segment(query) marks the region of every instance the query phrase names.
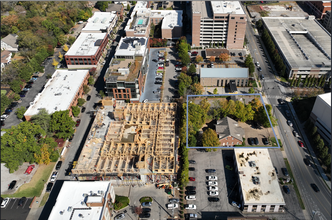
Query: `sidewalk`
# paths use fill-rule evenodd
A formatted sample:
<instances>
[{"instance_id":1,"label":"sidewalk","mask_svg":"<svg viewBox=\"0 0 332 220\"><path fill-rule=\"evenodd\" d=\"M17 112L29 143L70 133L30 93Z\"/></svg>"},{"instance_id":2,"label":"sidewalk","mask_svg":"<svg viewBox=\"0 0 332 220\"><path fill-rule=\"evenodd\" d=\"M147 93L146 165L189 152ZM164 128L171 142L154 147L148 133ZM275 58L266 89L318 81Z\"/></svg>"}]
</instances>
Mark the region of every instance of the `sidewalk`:
<instances>
[{"instance_id":1,"label":"sidewalk","mask_svg":"<svg viewBox=\"0 0 332 220\"><path fill-rule=\"evenodd\" d=\"M45 186L40 196L35 198L30 206L30 211L26 219L27 220L35 220L39 219L40 216L44 207L45 206L40 207L40 202L41 202L43 197L44 197L46 191L46 187ZM47 183L46 181L45 184Z\"/></svg>"}]
</instances>

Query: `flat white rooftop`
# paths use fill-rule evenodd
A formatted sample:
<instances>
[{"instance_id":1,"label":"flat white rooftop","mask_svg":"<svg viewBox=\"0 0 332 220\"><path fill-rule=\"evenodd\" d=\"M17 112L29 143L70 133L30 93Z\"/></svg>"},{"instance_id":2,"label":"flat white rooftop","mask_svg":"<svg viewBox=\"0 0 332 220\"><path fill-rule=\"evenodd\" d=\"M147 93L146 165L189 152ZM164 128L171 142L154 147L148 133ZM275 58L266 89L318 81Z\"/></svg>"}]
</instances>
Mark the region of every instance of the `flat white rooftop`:
<instances>
[{"instance_id":1,"label":"flat white rooftop","mask_svg":"<svg viewBox=\"0 0 332 220\"><path fill-rule=\"evenodd\" d=\"M43 108L47 110L50 115L56 111L68 110L69 106L76 95L87 74L89 70L56 70L53 74L51 79L47 82L44 89L42 93L38 93L33 102L25 113L24 115L27 116L38 114L39 110Z\"/></svg>"},{"instance_id":2,"label":"flat white rooftop","mask_svg":"<svg viewBox=\"0 0 332 220\"><path fill-rule=\"evenodd\" d=\"M329 93L327 93L319 95L317 96L319 97L324 101L325 101L326 104L330 106L331 106L331 92Z\"/></svg>"},{"instance_id":3,"label":"flat white rooftop","mask_svg":"<svg viewBox=\"0 0 332 220\"><path fill-rule=\"evenodd\" d=\"M234 14L244 14L244 12L241 6L239 1L211 1L212 9L214 14L229 14L227 13Z\"/></svg>"},{"instance_id":4,"label":"flat white rooftop","mask_svg":"<svg viewBox=\"0 0 332 220\"><path fill-rule=\"evenodd\" d=\"M134 37L124 37L126 38L121 38L116 51L115 56L144 56L146 48L147 48L148 38L143 38L145 37L140 38Z\"/></svg>"},{"instance_id":5,"label":"flat white rooftop","mask_svg":"<svg viewBox=\"0 0 332 220\"><path fill-rule=\"evenodd\" d=\"M102 201L102 198L106 198L107 193L110 187L110 182L106 181L81 182L79 181L64 181L64 182L58 195L54 206L48 219L51 220L70 220L81 220L83 215L85 220L101 220L102 215L104 207L102 206L94 206L88 207L85 202L98 202ZM90 195L92 190L92 194L97 194L95 195Z\"/></svg>"},{"instance_id":6,"label":"flat white rooftop","mask_svg":"<svg viewBox=\"0 0 332 220\"><path fill-rule=\"evenodd\" d=\"M239 175L242 191L244 203L246 205L286 205L278 182L278 178L276 174L269 155L268 149L248 149L243 148L239 149L234 149ZM254 184L254 178L257 177L259 182L258 184Z\"/></svg>"},{"instance_id":7,"label":"flat white rooftop","mask_svg":"<svg viewBox=\"0 0 332 220\"><path fill-rule=\"evenodd\" d=\"M162 29L172 29L175 27L182 27L182 17L183 11L181 10L151 10L150 18L159 17L164 17L162 23Z\"/></svg>"},{"instance_id":8,"label":"flat white rooftop","mask_svg":"<svg viewBox=\"0 0 332 220\"><path fill-rule=\"evenodd\" d=\"M107 33L81 33L74 43L70 48L65 55L78 56L88 56L95 55L101 43L105 37Z\"/></svg>"},{"instance_id":9,"label":"flat white rooftop","mask_svg":"<svg viewBox=\"0 0 332 220\"><path fill-rule=\"evenodd\" d=\"M115 12L95 12L92 17L88 19L88 24L87 22L86 26L81 30L86 32L89 31L93 31L104 30L108 29L111 25L116 16Z\"/></svg>"}]
</instances>

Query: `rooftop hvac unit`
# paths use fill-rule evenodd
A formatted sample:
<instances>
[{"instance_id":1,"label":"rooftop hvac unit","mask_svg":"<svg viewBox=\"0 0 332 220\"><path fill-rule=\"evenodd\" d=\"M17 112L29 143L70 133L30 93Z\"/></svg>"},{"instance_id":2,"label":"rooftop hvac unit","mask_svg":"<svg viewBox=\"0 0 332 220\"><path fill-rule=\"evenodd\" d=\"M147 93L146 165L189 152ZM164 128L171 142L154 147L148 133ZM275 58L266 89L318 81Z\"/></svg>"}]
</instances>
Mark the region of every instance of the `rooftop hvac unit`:
<instances>
[{"instance_id":1,"label":"rooftop hvac unit","mask_svg":"<svg viewBox=\"0 0 332 220\"><path fill-rule=\"evenodd\" d=\"M72 210L72 207L70 205L67 210L69 212L73 211Z\"/></svg>"},{"instance_id":2,"label":"rooftop hvac unit","mask_svg":"<svg viewBox=\"0 0 332 220\"><path fill-rule=\"evenodd\" d=\"M60 213L59 211L60 215L63 215L64 211L60 211Z\"/></svg>"}]
</instances>

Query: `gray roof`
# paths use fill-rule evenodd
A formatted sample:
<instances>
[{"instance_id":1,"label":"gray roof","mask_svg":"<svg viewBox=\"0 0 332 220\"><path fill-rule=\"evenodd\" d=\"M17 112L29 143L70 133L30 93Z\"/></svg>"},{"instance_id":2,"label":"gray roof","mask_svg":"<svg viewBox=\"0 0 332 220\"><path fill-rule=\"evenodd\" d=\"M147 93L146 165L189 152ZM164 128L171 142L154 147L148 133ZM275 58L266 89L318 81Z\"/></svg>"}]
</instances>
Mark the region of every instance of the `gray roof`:
<instances>
[{"instance_id":1,"label":"gray roof","mask_svg":"<svg viewBox=\"0 0 332 220\"><path fill-rule=\"evenodd\" d=\"M242 137L243 138L245 134L244 129L239 126L238 127L238 122L228 117L224 117L223 119L217 121L217 123L215 126L216 132L218 135L220 140L221 139L225 137L230 136L231 136L241 141L243 141Z\"/></svg>"},{"instance_id":2,"label":"gray roof","mask_svg":"<svg viewBox=\"0 0 332 220\"><path fill-rule=\"evenodd\" d=\"M107 10L106 8L106 12L117 11L121 11L121 8L124 6L121 4L109 4Z\"/></svg>"},{"instance_id":3,"label":"gray roof","mask_svg":"<svg viewBox=\"0 0 332 220\"><path fill-rule=\"evenodd\" d=\"M10 34L8 35L2 39L0 40L14 48L18 48L17 39L18 35L14 34Z\"/></svg>"},{"instance_id":4,"label":"gray roof","mask_svg":"<svg viewBox=\"0 0 332 220\"><path fill-rule=\"evenodd\" d=\"M200 77L203 78L248 78L249 76L248 68L201 68L201 72Z\"/></svg>"}]
</instances>

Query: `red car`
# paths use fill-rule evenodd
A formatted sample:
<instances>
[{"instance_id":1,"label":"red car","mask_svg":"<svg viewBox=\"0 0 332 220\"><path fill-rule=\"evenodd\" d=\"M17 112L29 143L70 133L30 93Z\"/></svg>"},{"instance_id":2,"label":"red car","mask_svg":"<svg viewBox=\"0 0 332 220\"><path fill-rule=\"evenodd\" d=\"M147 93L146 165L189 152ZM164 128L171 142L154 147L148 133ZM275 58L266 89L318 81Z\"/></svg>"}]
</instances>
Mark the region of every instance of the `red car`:
<instances>
[{"instance_id":1,"label":"red car","mask_svg":"<svg viewBox=\"0 0 332 220\"><path fill-rule=\"evenodd\" d=\"M191 55L195 56L199 53L197 51L193 51L192 53L191 51Z\"/></svg>"},{"instance_id":2,"label":"red car","mask_svg":"<svg viewBox=\"0 0 332 220\"><path fill-rule=\"evenodd\" d=\"M27 169L24 174L30 174L34 168L36 166L34 165L30 165Z\"/></svg>"},{"instance_id":3,"label":"red car","mask_svg":"<svg viewBox=\"0 0 332 220\"><path fill-rule=\"evenodd\" d=\"M165 69L162 67L158 67L158 69Z\"/></svg>"},{"instance_id":4,"label":"red car","mask_svg":"<svg viewBox=\"0 0 332 220\"><path fill-rule=\"evenodd\" d=\"M189 177L189 181L195 181L195 177Z\"/></svg>"},{"instance_id":5,"label":"red car","mask_svg":"<svg viewBox=\"0 0 332 220\"><path fill-rule=\"evenodd\" d=\"M303 142L302 141L298 141L298 144L301 145L299 146L303 148L304 146Z\"/></svg>"},{"instance_id":6,"label":"red car","mask_svg":"<svg viewBox=\"0 0 332 220\"><path fill-rule=\"evenodd\" d=\"M76 122L76 126L77 128L80 124L81 120L79 118Z\"/></svg>"}]
</instances>

